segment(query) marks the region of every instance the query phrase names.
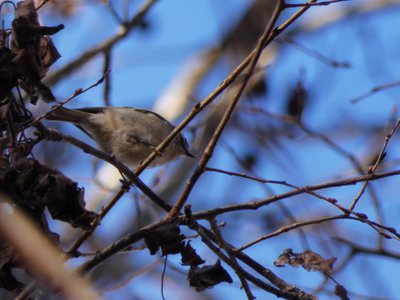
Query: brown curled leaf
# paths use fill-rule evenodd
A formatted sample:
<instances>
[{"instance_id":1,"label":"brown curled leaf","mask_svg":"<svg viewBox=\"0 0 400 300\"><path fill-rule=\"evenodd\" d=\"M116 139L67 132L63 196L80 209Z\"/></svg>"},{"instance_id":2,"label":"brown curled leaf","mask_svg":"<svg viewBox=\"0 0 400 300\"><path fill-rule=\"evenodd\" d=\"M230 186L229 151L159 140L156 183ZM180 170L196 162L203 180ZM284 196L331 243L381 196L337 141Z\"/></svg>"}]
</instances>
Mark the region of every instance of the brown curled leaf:
<instances>
[{"instance_id":1,"label":"brown curled leaf","mask_svg":"<svg viewBox=\"0 0 400 300\"><path fill-rule=\"evenodd\" d=\"M149 250L151 255L154 255L161 247L162 255L164 256L170 254L175 254L179 253L183 245L184 236L180 234L180 230L178 226L174 224L168 223L153 230L149 231L151 230L145 232L144 236L145 236L144 240Z\"/></svg>"},{"instance_id":2,"label":"brown curled leaf","mask_svg":"<svg viewBox=\"0 0 400 300\"><path fill-rule=\"evenodd\" d=\"M196 291L203 291L206 289L211 288L219 283L224 282L232 283L233 281L231 277L228 273L222 266L220 260L216 260L218 261L213 265L207 265L200 268L195 266L191 267L188 274L188 278L190 286L195 287Z\"/></svg>"},{"instance_id":3,"label":"brown curled leaf","mask_svg":"<svg viewBox=\"0 0 400 300\"><path fill-rule=\"evenodd\" d=\"M329 273L332 271L334 262L338 259L336 257L328 258L330 259L325 259L317 253L310 250L306 250L300 253L295 253L289 248L284 250L282 254L275 260L274 265L278 267L283 267L287 265L294 267L302 266L305 270L310 271L319 271Z\"/></svg>"},{"instance_id":4,"label":"brown curled leaf","mask_svg":"<svg viewBox=\"0 0 400 300\"><path fill-rule=\"evenodd\" d=\"M344 286L337 284L335 287L335 295L337 295L342 300L350 300L350 297L349 299L347 291Z\"/></svg>"},{"instance_id":5,"label":"brown curled leaf","mask_svg":"<svg viewBox=\"0 0 400 300\"><path fill-rule=\"evenodd\" d=\"M183 244L180 250L182 258L181 259L182 265L189 266L197 266L204 263L205 261L197 254L195 249L190 245L190 241L188 241L184 246Z\"/></svg>"},{"instance_id":6,"label":"brown curled leaf","mask_svg":"<svg viewBox=\"0 0 400 300\"><path fill-rule=\"evenodd\" d=\"M324 259L321 255L310 250L305 250L302 255L302 259L303 263L301 264L303 268L307 270L308 271L316 271L327 272L327 273L331 272L333 268L333 263L337 260L336 256L328 259Z\"/></svg>"},{"instance_id":7,"label":"brown curled leaf","mask_svg":"<svg viewBox=\"0 0 400 300\"><path fill-rule=\"evenodd\" d=\"M57 219L68 223L74 227L79 227L85 229L90 229L90 223L98 216L94 213L84 209L84 191L74 182L58 171L41 164L36 160L24 158L20 158L15 162L13 167L0 172L0 191L1 191L11 196L14 202L28 212L34 220L40 223L42 228L46 227L44 213L44 209L47 208L54 219Z\"/></svg>"},{"instance_id":8,"label":"brown curled leaf","mask_svg":"<svg viewBox=\"0 0 400 300\"><path fill-rule=\"evenodd\" d=\"M18 80L18 73L17 71L18 67L13 61L14 57L16 56L9 48L5 47L0 47L0 101L4 99L8 94L18 83L17 78Z\"/></svg>"},{"instance_id":9,"label":"brown curled leaf","mask_svg":"<svg viewBox=\"0 0 400 300\"><path fill-rule=\"evenodd\" d=\"M78 187L77 184L62 174L55 174L47 173L38 183L36 190L35 188L36 193L42 189L45 204L53 218L66 222L75 227L80 227L89 230L91 223L97 216L95 213L84 210L85 203L84 200L84 190ZM38 193L39 196L42 193Z\"/></svg>"},{"instance_id":10,"label":"brown curled leaf","mask_svg":"<svg viewBox=\"0 0 400 300\"><path fill-rule=\"evenodd\" d=\"M292 250L293 249L288 248L284 250L275 261L274 264L277 267L283 267L288 264L290 264L291 257L293 253Z\"/></svg>"},{"instance_id":11,"label":"brown curled leaf","mask_svg":"<svg viewBox=\"0 0 400 300\"><path fill-rule=\"evenodd\" d=\"M18 78L20 85L31 97L31 103L35 104L39 94L45 102L51 102L56 100L50 89L40 81L46 74L49 68L60 56L57 50L48 36L56 33L65 27L62 25L52 27L40 25L38 15L36 9L32 0L26 0L17 3L17 6L12 24L12 30L11 49L14 56L13 60L6 66L0 67L0 78L7 79L5 87L7 88L0 96L4 97L3 93L7 94L16 84L15 79Z\"/></svg>"}]
</instances>

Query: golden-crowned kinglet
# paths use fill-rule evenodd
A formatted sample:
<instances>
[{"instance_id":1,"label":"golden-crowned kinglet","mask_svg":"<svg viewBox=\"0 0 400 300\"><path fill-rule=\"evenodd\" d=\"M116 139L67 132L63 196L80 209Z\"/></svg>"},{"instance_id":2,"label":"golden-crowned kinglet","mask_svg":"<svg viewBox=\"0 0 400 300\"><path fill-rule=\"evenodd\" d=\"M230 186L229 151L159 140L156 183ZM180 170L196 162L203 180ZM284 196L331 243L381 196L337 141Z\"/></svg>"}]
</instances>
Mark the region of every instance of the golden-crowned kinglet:
<instances>
[{"instance_id":1,"label":"golden-crowned kinglet","mask_svg":"<svg viewBox=\"0 0 400 300\"><path fill-rule=\"evenodd\" d=\"M53 120L71 122L87 134L106 152L114 156L119 160L129 165L137 165L147 157L171 132L175 128L172 124L158 114L147 110L124 107L94 107L75 109L68 109L64 107L60 107L47 117L48 120ZM189 152L187 142L183 135L180 134L173 139L165 150L160 155L155 158L151 164L152 167L164 164L175 159L181 155L194 156Z\"/></svg>"}]
</instances>

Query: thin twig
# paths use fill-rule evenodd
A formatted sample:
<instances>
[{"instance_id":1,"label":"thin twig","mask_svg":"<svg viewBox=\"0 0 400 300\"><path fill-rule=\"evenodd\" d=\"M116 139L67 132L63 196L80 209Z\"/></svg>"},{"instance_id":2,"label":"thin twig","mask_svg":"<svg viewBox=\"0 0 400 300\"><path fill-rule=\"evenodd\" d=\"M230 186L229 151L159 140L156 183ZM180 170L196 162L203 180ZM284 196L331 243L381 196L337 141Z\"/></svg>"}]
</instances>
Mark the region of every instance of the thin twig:
<instances>
[{"instance_id":1,"label":"thin twig","mask_svg":"<svg viewBox=\"0 0 400 300\"><path fill-rule=\"evenodd\" d=\"M253 246L263 241L290 231L298 228L310 225L313 225L340 219L348 219L348 215L346 214L342 214L340 215L329 217L325 217L308 221L301 222L297 223L295 223L282 227L279 229L273 232L266 235L261 236L254 240L246 244L235 249L235 251L240 252Z\"/></svg>"},{"instance_id":2,"label":"thin twig","mask_svg":"<svg viewBox=\"0 0 400 300\"><path fill-rule=\"evenodd\" d=\"M262 183L268 183L263 179L256 175L251 165L246 164L246 162L242 160L232 147L225 143L224 142L223 146L228 149L228 150L243 169L251 172L251 175L241 173L237 175L252 180ZM282 215L289 219L292 223L297 223L298 221L294 215L291 210L286 204L282 202L278 202L277 204L282 213ZM310 249L308 238L303 229L299 228L297 232L300 238L301 243L303 244L303 248ZM263 187L269 195L275 194L270 186L264 184ZM213 171L225 173L227 171L207 167L205 171ZM281 181L275 182L271 181L270 183L282 184L286 183ZM231 172L227 172L230 176L237 176L233 174L229 174Z\"/></svg>"},{"instance_id":3,"label":"thin twig","mask_svg":"<svg viewBox=\"0 0 400 300\"><path fill-rule=\"evenodd\" d=\"M207 219L217 215L222 214L229 212L239 211L244 210L255 210L261 207L266 206L280 200L290 198L294 196L306 193L313 191L336 187L341 187L350 185L354 185L360 182L377 180L383 178L400 175L400 170L391 171L380 173L368 174L350 178L331 181L314 185L306 186L300 188L295 190L272 196L262 200L239 204L229 205L224 207L220 207L199 212L192 214L197 219Z\"/></svg>"},{"instance_id":4,"label":"thin twig","mask_svg":"<svg viewBox=\"0 0 400 300\"><path fill-rule=\"evenodd\" d=\"M108 7L111 14L117 22L121 25L125 24L124 23L124 20L121 19L123 18L121 18L113 5L112 1L108 1L107 4Z\"/></svg>"},{"instance_id":5,"label":"thin twig","mask_svg":"<svg viewBox=\"0 0 400 300\"><path fill-rule=\"evenodd\" d=\"M385 91L384 90L400 86L400 81L396 81L396 82L389 83L374 87L370 91L365 93L350 100L351 103L356 103L361 101L368 97L369 97L374 94L381 91Z\"/></svg>"},{"instance_id":6,"label":"thin twig","mask_svg":"<svg viewBox=\"0 0 400 300\"><path fill-rule=\"evenodd\" d=\"M387 250L383 248L378 248L376 249L368 247L363 246L358 244L353 241L348 240L341 237L337 237L333 239L350 247L352 253L355 254L367 254L379 256L383 256L389 258L400 260L400 253Z\"/></svg>"},{"instance_id":7,"label":"thin twig","mask_svg":"<svg viewBox=\"0 0 400 300\"><path fill-rule=\"evenodd\" d=\"M27 127L35 126L37 124L42 120L49 116L50 115L55 111L78 96L90 90L104 82L105 77L108 75L109 71L108 69L99 80L90 86L84 89L78 88L74 93L74 94L67 99L62 102L59 102L57 105L53 106L51 110L43 114L31 122L27 124Z\"/></svg>"},{"instance_id":8,"label":"thin twig","mask_svg":"<svg viewBox=\"0 0 400 300\"><path fill-rule=\"evenodd\" d=\"M352 0L330 0L328 1L322 1L314 3L307 2L309 3L291 4L285 3L285 8L290 8L303 7L320 6L325 6L340 2L345 2L350 1Z\"/></svg>"},{"instance_id":9,"label":"thin twig","mask_svg":"<svg viewBox=\"0 0 400 300\"><path fill-rule=\"evenodd\" d=\"M166 255L164 260L163 269L161 276L161 295L163 300L165 300L166 299L164 293L164 283L166 271L168 258L168 255Z\"/></svg>"},{"instance_id":10,"label":"thin twig","mask_svg":"<svg viewBox=\"0 0 400 300\"><path fill-rule=\"evenodd\" d=\"M374 164L371 169L367 172L370 174L374 174L378 167L381 162L386 154L386 149L391 138L394 134L400 124L400 117L395 124L390 132L385 136L385 140L380 152ZM351 203L350 210L354 208L366 189L369 181L367 181L369 180L365 181L361 189L358 194L354 199L352 205Z\"/></svg>"},{"instance_id":11,"label":"thin twig","mask_svg":"<svg viewBox=\"0 0 400 300\"><path fill-rule=\"evenodd\" d=\"M342 62L328 58L324 56L320 53L311 49L309 49L299 43L292 38L286 36L282 39L279 39L278 42L289 43L287 44L291 45L301 51L307 55L308 55L315 58L321 62L329 66L336 68L340 68L347 69L351 68L351 64L348 62Z\"/></svg>"},{"instance_id":12,"label":"thin twig","mask_svg":"<svg viewBox=\"0 0 400 300\"><path fill-rule=\"evenodd\" d=\"M103 72L108 75L106 75L105 78L105 82L103 92L103 101L105 106L111 106L110 100L111 84L111 76L110 72L111 66L111 60L112 52L111 48L104 51L104 61Z\"/></svg>"},{"instance_id":13,"label":"thin twig","mask_svg":"<svg viewBox=\"0 0 400 300\"><path fill-rule=\"evenodd\" d=\"M218 241L219 246L224 249L230 258L233 264L235 264L240 270L241 268L237 260L233 251L233 249L229 244L223 237L215 218L211 218L213 219L209 220L210 226L216 237ZM251 291L248 282L241 272L236 272L237 275L241 283L241 285L245 292L248 300L252 300L256 298L255 297Z\"/></svg>"}]
</instances>

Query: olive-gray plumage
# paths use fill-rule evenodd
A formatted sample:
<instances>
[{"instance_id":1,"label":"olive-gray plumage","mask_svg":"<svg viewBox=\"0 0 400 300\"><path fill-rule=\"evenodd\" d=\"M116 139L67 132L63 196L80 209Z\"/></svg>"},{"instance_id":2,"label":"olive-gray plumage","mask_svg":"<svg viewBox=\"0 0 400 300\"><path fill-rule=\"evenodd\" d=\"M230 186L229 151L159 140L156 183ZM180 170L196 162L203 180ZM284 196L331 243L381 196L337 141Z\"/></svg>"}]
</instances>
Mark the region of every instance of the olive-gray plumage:
<instances>
[{"instance_id":1,"label":"olive-gray plumage","mask_svg":"<svg viewBox=\"0 0 400 300\"><path fill-rule=\"evenodd\" d=\"M145 110L125 107L94 107L75 109L69 109L61 107L46 118L49 120L66 121L74 124L86 133L106 152L114 156L119 160L129 165L138 165L170 134L174 127L171 123L159 115L153 112ZM152 167L161 165L173 160L182 155L192 156L189 151L187 142L183 135L179 134L168 146L161 154L154 159L151 165Z\"/></svg>"}]
</instances>

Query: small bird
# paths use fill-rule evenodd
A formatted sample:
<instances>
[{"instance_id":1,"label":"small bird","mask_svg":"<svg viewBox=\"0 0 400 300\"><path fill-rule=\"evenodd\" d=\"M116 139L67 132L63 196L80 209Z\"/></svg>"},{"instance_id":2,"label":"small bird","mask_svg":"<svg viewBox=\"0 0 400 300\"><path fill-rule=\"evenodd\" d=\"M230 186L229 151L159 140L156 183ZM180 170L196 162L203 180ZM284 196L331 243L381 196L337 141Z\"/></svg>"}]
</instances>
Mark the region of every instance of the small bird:
<instances>
[{"instance_id":1,"label":"small bird","mask_svg":"<svg viewBox=\"0 0 400 300\"><path fill-rule=\"evenodd\" d=\"M72 123L88 135L106 152L114 156L119 160L131 166L135 166L139 164L171 133L174 128L172 124L162 117L154 112L142 109L123 107L93 107L74 109L69 109L61 106L47 117L48 120L63 121ZM153 161L150 166L153 167L162 165L175 159L182 155L194 157L188 150L188 143L183 135L179 133L170 143Z\"/></svg>"}]
</instances>

